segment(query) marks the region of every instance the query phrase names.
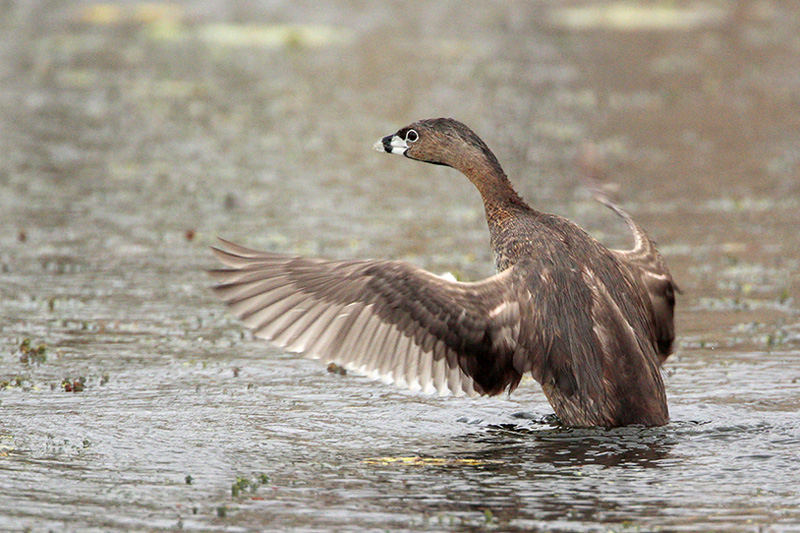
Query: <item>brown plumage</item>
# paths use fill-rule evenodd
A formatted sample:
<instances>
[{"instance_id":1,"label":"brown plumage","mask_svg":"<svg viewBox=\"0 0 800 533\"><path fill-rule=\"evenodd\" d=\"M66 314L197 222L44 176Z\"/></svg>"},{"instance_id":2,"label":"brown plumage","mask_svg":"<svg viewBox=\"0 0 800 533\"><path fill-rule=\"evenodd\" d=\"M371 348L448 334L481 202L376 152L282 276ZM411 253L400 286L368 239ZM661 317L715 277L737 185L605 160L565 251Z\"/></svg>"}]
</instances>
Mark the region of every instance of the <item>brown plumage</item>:
<instances>
[{"instance_id":1,"label":"brown plumage","mask_svg":"<svg viewBox=\"0 0 800 533\"><path fill-rule=\"evenodd\" d=\"M663 425L669 418L660 365L672 351L675 284L649 237L626 213L603 196L598 198L625 219L635 236L634 248L628 251L608 250L571 221L532 209L515 192L492 152L469 128L451 118L418 121L375 143L375 149L422 161L450 166L468 176L483 197L498 274L473 284L449 281L401 261L328 261L250 250L224 241L215 254L228 268L211 271L219 284L214 290L256 335L286 349L329 361L412 389L443 394L492 395L513 390L528 371L538 381L563 424L575 426Z\"/></svg>"}]
</instances>

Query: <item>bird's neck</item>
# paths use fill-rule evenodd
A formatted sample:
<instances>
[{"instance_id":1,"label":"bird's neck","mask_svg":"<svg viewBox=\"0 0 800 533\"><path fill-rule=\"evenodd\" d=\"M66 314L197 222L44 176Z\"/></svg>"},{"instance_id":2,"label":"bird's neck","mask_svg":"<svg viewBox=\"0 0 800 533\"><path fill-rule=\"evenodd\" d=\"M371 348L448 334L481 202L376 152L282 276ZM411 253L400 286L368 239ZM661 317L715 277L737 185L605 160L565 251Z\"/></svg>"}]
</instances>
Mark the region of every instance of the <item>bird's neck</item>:
<instances>
[{"instance_id":1,"label":"bird's neck","mask_svg":"<svg viewBox=\"0 0 800 533\"><path fill-rule=\"evenodd\" d=\"M490 227L501 220L521 210L530 210L530 208L517 193L492 153L487 149L486 153L481 153L481 157L476 157L456 168L472 181L480 193L484 204L487 221Z\"/></svg>"}]
</instances>

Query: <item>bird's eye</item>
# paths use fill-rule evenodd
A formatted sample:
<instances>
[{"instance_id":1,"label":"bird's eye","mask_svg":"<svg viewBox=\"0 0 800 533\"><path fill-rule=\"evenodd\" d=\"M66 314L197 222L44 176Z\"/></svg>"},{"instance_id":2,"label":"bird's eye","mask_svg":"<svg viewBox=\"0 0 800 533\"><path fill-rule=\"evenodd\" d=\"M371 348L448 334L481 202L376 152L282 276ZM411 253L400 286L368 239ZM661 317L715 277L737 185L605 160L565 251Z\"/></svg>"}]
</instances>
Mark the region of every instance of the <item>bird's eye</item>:
<instances>
[{"instance_id":1,"label":"bird's eye","mask_svg":"<svg viewBox=\"0 0 800 533\"><path fill-rule=\"evenodd\" d=\"M419 137L418 133L415 130L411 129L413 130L409 130L406 134L405 140L408 142L412 143L417 141Z\"/></svg>"}]
</instances>

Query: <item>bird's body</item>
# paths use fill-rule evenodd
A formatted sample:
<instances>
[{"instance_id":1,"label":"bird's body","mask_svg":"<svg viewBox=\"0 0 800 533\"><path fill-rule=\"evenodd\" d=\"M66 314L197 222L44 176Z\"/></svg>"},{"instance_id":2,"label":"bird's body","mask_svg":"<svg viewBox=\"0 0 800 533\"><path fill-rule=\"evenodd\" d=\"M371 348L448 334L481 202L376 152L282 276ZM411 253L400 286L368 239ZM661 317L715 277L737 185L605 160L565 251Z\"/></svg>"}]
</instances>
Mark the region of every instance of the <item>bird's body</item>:
<instances>
[{"instance_id":1,"label":"bird's body","mask_svg":"<svg viewBox=\"0 0 800 533\"><path fill-rule=\"evenodd\" d=\"M627 221L635 236L635 248L627 251L609 250L567 219L533 210L516 194L491 151L469 128L451 119L432 119L414 123L376 143L376 149L458 169L474 183L483 197L498 274L482 281L471 283L450 282L401 261L327 261L249 250L227 242L216 254L229 267L211 272L221 283L214 289L255 334L290 350L334 362L414 389L459 394L494 394L514 389L528 371L540 384L563 424L575 426L663 425L669 418L660 365L670 352L673 339L674 282L649 237L625 212L604 198L599 198Z\"/></svg>"}]
</instances>

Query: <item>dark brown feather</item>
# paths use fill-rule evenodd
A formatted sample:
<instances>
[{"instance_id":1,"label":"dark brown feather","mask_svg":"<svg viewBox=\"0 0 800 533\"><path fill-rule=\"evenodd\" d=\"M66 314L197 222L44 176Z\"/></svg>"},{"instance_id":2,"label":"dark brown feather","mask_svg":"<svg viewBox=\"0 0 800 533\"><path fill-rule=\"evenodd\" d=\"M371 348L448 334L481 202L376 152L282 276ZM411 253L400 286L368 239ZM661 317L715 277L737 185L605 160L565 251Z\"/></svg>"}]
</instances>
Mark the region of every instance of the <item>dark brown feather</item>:
<instances>
[{"instance_id":1,"label":"dark brown feather","mask_svg":"<svg viewBox=\"0 0 800 533\"><path fill-rule=\"evenodd\" d=\"M673 343L675 338L674 323L675 293L680 291L656 247L655 243L644 229L634 221L630 214L615 203L606 195L599 191L594 195L597 200L612 210L626 222L634 237L634 247L629 250L610 250L616 255L630 268L637 274L647 290L651 303L655 324L659 355L663 363L673 350Z\"/></svg>"},{"instance_id":2,"label":"dark brown feather","mask_svg":"<svg viewBox=\"0 0 800 533\"><path fill-rule=\"evenodd\" d=\"M670 352L674 336L673 316L675 284L650 238L627 213L605 198L598 198L626 220L634 234L635 246L630 251L608 250L571 221L531 209L514 190L491 151L469 128L451 119L433 119L414 123L376 143L376 148L423 161L451 166L466 175L477 186L484 202L498 274L476 283L451 282L401 261L327 261L252 250L224 241L214 252L227 267L210 272L219 283L215 291L255 334L291 351L300 352L416 390L446 394L496 394L514 389L526 372L538 381L564 424L576 426L661 425L669 419L660 365Z\"/></svg>"}]
</instances>

